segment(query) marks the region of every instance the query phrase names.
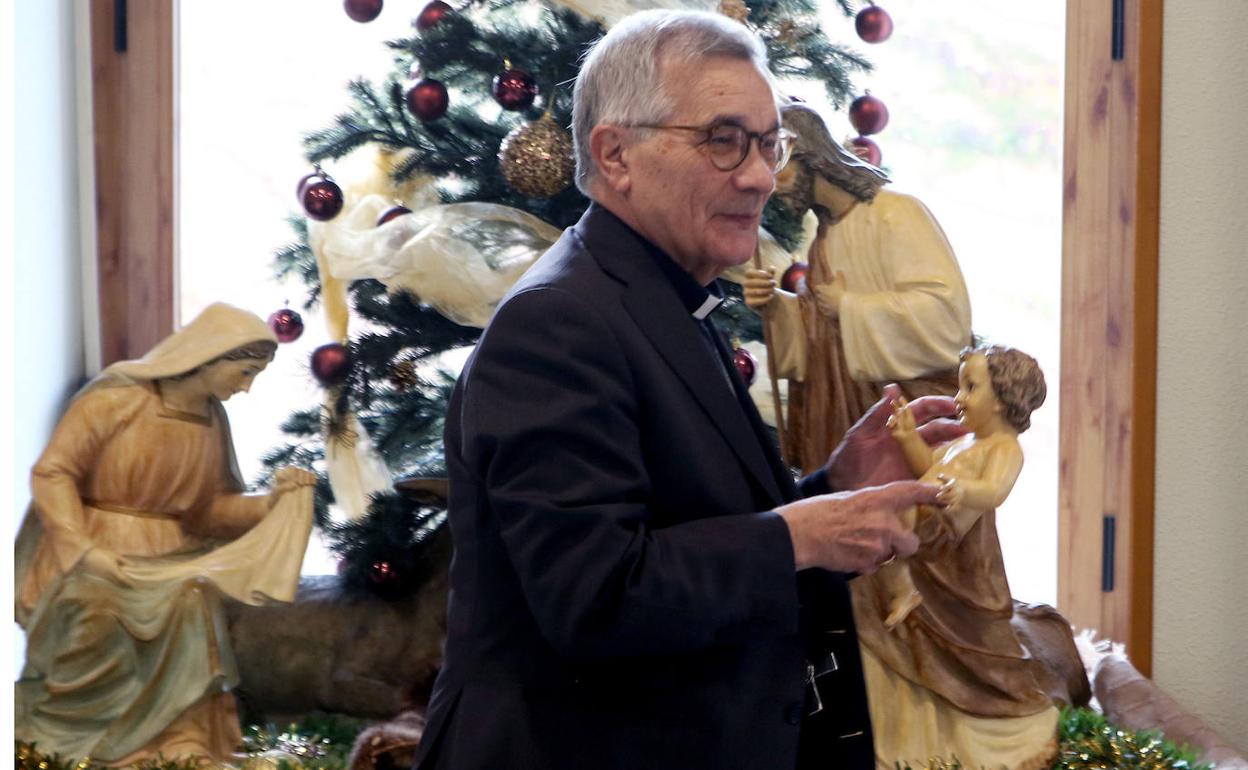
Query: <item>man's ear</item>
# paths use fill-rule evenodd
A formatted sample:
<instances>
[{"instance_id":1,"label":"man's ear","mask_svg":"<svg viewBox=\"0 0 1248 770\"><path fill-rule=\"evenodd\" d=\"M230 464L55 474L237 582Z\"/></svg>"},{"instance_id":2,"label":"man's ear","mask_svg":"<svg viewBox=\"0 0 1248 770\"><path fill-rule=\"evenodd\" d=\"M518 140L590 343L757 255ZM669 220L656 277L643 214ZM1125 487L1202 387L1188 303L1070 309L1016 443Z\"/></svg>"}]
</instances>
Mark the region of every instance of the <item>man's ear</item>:
<instances>
[{"instance_id":1,"label":"man's ear","mask_svg":"<svg viewBox=\"0 0 1248 770\"><path fill-rule=\"evenodd\" d=\"M626 149L626 128L608 124L599 124L592 129L590 137L590 151L597 168L597 174L602 183L618 194L626 194L631 186L631 178Z\"/></svg>"}]
</instances>

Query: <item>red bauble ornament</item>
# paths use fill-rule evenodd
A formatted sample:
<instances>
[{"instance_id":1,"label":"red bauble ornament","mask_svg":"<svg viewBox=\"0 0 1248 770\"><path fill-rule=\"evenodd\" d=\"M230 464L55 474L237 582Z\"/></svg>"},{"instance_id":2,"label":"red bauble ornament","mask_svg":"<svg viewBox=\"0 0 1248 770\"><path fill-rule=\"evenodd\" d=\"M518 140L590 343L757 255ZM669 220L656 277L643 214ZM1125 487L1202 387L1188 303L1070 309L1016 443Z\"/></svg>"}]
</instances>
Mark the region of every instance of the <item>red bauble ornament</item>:
<instances>
[{"instance_id":1,"label":"red bauble ornament","mask_svg":"<svg viewBox=\"0 0 1248 770\"><path fill-rule=\"evenodd\" d=\"M400 216L412 213L412 210L402 205L395 205L382 213L378 219L377 226L380 226Z\"/></svg>"},{"instance_id":2,"label":"red bauble ornament","mask_svg":"<svg viewBox=\"0 0 1248 770\"><path fill-rule=\"evenodd\" d=\"M448 14L454 10L451 6L441 0L433 0L425 6L417 17L414 23L417 29L421 31L429 30L434 27Z\"/></svg>"},{"instance_id":3,"label":"red bauble ornament","mask_svg":"<svg viewBox=\"0 0 1248 770\"><path fill-rule=\"evenodd\" d=\"M297 185L296 194L297 200L302 204L304 193L306 188L309 183L325 178L323 173L318 165L315 170L301 177Z\"/></svg>"},{"instance_id":4,"label":"red bauble ornament","mask_svg":"<svg viewBox=\"0 0 1248 770\"><path fill-rule=\"evenodd\" d=\"M882 155L880 148L874 141L864 136L860 136L850 139L851 150L859 157L872 165L877 167L881 165Z\"/></svg>"},{"instance_id":5,"label":"red bauble ornament","mask_svg":"<svg viewBox=\"0 0 1248 770\"><path fill-rule=\"evenodd\" d=\"M317 180L311 180L303 186L303 193L301 199L303 207L308 216L319 221L328 221L339 214L343 206L343 194L341 188L331 179L327 177L322 177Z\"/></svg>"},{"instance_id":6,"label":"red bauble ornament","mask_svg":"<svg viewBox=\"0 0 1248 770\"><path fill-rule=\"evenodd\" d=\"M757 360L750 351L742 347L736 347L733 352L733 362L738 372L745 384L747 388L753 385L757 370Z\"/></svg>"},{"instance_id":7,"label":"red bauble ornament","mask_svg":"<svg viewBox=\"0 0 1248 770\"><path fill-rule=\"evenodd\" d=\"M889 113L885 104L868 92L853 101L849 110L849 118L852 125L859 134L864 136L879 133L888 125Z\"/></svg>"},{"instance_id":8,"label":"red bauble ornament","mask_svg":"<svg viewBox=\"0 0 1248 770\"><path fill-rule=\"evenodd\" d=\"M862 40L868 43L880 43L888 39L893 31L893 22L890 15L881 7L872 4L858 13L855 19L855 25L857 33Z\"/></svg>"},{"instance_id":9,"label":"red bauble ornament","mask_svg":"<svg viewBox=\"0 0 1248 770\"><path fill-rule=\"evenodd\" d=\"M304 328L303 320L299 313L289 308L282 308L272 313L268 318L268 324L280 343L288 343L297 340L303 332Z\"/></svg>"},{"instance_id":10,"label":"red bauble ornament","mask_svg":"<svg viewBox=\"0 0 1248 770\"><path fill-rule=\"evenodd\" d=\"M313 374L323 387L330 387L341 384L346 378L350 371L352 364L351 356L348 347L338 343L330 343L318 347L311 355L311 369Z\"/></svg>"},{"instance_id":11,"label":"red bauble ornament","mask_svg":"<svg viewBox=\"0 0 1248 770\"><path fill-rule=\"evenodd\" d=\"M437 80L429 78L425 78L415 83L406 95L406 103L410 112L422 121L431 121L439 119L446 113L449 103L449 98L447 90L444 84Z\"/></svg>"},{"instance_id":12,"label":"red bauble ornament","mask_svg":"<svg viewBox=\"0 0 1248 770\"><path fill-rule=\"evenodd\" d=\"M530 106L538 94L538 86L534 78L529 73L519 69L510 68L495 76L492 85L492 93L497 102L506 110L521 110Z\"/></svg>"},{"instance_id":13,"label":"red bauble ornament","mask_svg":"<svg viewBox=\"0 0 1248 770\"><path fill-rule=\"evenodd\" d=\"M782 275L780 283L780 287L785 291L792 293L797 293L799 282L806 277L810 267L806 263L800 262L794 262Z\"/></svg>"},{"instance_id":14,"label":"red bauble ornament","mask_svg":"<svg viewBox=\"0 0 1248 770\"><path fill-rule=\"evenodd\" d=\"M395 582L398 578L398 573L388 561L379 561L373 563L370 567L369 574L369 578L375 585L382 586L386 586Z\"/></svg>"},{"instance_id":15,"label":"red bauble ornament","mask_svg":"<svg viewBox=\"0 0 1248 770\"><path fill-rule=\"evenodd\" d=\"M349 17L357 22L364 23L370 22L376 18L382 12L383 0L344 0L344 9Z\"/></svg>"}]
</instances>

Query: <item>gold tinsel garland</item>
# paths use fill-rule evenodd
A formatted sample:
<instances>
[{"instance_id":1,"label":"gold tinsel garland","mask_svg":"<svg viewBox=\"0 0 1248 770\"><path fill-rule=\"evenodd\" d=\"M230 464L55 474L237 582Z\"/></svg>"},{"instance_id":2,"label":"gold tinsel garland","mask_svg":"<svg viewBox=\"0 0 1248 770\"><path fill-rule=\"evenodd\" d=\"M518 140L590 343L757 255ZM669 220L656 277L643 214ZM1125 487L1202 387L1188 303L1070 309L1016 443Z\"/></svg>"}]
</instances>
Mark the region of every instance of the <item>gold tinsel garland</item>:
<instances>
[{"instance_id":1,"label":"gold tinsel garland","mask_svg":"<svg viewBox=\"0 0 1248 770\"><path fill-rule=\"evenodd\" d=\"M1063 770L1115 770L1119 768L1130 768L1134 770L1165 770L1169 768L1187 768L1191 766L1188 759L1176 756L1176 752L1163 741L1159 735L1148 733L1135 733L1106 724L1091 735L1060 745L1059 766Z\"/></svg>"},{"instance_id":2,"label":"gold tinsel garland","mask_svg":"<svg viewBox=\"0 0 1248 770\"><path fill-rule=\"evenodd\" d=\"M1062 711L1059 756L1053 770L1210 770L1211 765L1198 763L1190 752L1177 748L1158 733L1133 731L1119 728L1105 721L1104 717L1087 709ZM331 726L292 726L286 729L252 727L246 739L247 758L240 763L241 770L344 770L356 730L345 731ZM87 758L76 761L40 754L34 745L17 741L15 770L104 770ZM923 766L899 765L898 770L963 770L960 762L933 758ZM142 770L189 770L197 765L192 760L178 762L144 762L137 766ZM335 739L325 737L327 733L335 734Z\"/></svg>"}]
</instances>

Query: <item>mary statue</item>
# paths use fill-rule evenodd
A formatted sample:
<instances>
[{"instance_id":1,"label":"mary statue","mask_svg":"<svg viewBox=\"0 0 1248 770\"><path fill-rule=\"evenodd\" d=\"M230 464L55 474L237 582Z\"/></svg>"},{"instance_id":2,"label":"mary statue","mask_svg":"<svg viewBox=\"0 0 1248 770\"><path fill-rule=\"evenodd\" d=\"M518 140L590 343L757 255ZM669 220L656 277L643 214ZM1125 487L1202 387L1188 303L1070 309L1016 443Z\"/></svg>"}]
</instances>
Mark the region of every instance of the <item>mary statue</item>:
<instances>
[{"instance_id":1,"label":"mary statue","mask_svg":"<svg viewBox=\"0 0 1248 770\"><path fill-rule=\"evenodd\" d=\"M294 468L281 469L269 494L245 495L222 401L246 389L273 357L278 344L266 324L257 316L225 304L214 304L142 358L110 365L76 395L32 472L32 501L16 545L16 617L27 633L26 663L16 687L15 735L44 751L119 766L147 758L229 757L239 744L240 732L232 690L239 680L224 625L223 596L252 604L293 600L312 522L312 473Z\"/></svg>"}]
</instances>

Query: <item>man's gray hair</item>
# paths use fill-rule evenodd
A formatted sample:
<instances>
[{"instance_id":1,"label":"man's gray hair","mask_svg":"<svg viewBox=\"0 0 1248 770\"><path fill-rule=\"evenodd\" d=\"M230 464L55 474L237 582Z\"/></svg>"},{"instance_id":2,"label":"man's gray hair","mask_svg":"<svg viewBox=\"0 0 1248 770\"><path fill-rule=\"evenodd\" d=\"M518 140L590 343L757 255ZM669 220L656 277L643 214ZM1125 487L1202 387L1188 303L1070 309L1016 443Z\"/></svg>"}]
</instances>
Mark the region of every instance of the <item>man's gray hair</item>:
<instances>
[{"instance_id":1,"label":"man's gray hair","mask_svg":"<svg viewBox=\"0 0 1248 770\"><path fill-rule=\"evenodd\" d=\"M776 92L767 64L766 48L760 38L738 22L717 13L655 9L635 13L618 22L586 54L574 87L573 136L577 165L576 180L577 188L589 196L589 184L596 172L590 148L590 134L595 126L603 123L620 125L659 124L671 119L677 108L677 93L671 93L663 86L662 77L672 66L713 56L751 60Z\"/></svg>"}]
</instances>

